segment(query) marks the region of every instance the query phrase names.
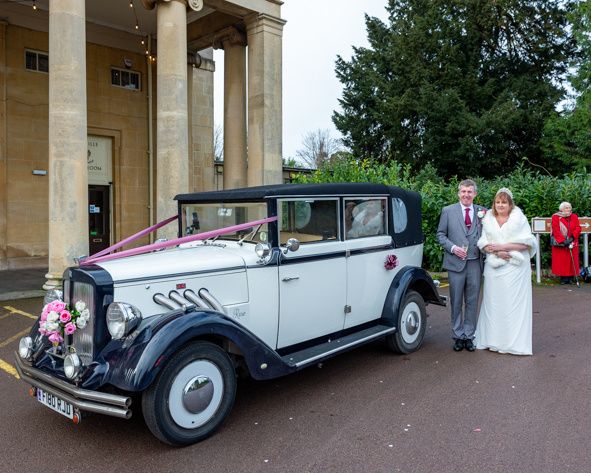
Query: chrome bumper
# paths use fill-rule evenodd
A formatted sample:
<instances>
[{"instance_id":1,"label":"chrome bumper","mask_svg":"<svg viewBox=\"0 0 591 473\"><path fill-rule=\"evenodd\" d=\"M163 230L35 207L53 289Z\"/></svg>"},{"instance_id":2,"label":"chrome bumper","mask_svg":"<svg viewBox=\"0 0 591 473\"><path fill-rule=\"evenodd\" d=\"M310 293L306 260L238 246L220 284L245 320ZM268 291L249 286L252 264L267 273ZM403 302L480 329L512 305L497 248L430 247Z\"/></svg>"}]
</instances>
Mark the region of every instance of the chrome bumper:
<instances>
[{"instance_id":1,"label":"chrome bumper","mask_svg":"<svg viewBox=\"0 0 591 473\"><path fill-rule=\"evenodd\" d=\"M60 398L68 402L80 410L102 414L120 418L129 419L133 412L128 408L131 404L131 398L124 396L89 390L79 388L64 381L53 377L42 371L28 365L23 362L18 353L15 353L17 371L22 380L30 384L35 388L39 388Z\"/></svg>"}]
</instances>

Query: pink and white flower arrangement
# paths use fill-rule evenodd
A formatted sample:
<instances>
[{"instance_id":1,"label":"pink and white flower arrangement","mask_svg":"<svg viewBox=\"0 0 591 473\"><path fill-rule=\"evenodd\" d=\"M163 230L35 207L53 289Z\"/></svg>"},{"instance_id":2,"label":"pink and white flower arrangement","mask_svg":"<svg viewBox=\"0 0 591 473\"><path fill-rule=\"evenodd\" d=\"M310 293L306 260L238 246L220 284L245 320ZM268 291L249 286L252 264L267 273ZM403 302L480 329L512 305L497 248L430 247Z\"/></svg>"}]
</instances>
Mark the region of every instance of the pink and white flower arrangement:
<instances>
[{"instance_id":1,"label":"pink and white flower arrangement","mask_svg":"<svg viewBox=\"0 0 591 473\"><path fill-rule=\"evenodd\" d=\"M62 301L56 300L45 305L42 311L39 326L39 332L46 337L56 346L64 341L64 336L73 334L77 330L85 327L90 317L90 312L85 303L81 301L76 302L73 308L68 306Z\"/></svg>"},{"instance_id":2,"label":"pink and white flower arrangement","mask_svg":"<svg viewBox=\"0 0 591 473\"><path fill-rule=\"evenodd\" d=\"M485 209L481 209L477 212L477 216L479 219L483 219L486 214L487 210Z\"/></svg>"}]
</instances>

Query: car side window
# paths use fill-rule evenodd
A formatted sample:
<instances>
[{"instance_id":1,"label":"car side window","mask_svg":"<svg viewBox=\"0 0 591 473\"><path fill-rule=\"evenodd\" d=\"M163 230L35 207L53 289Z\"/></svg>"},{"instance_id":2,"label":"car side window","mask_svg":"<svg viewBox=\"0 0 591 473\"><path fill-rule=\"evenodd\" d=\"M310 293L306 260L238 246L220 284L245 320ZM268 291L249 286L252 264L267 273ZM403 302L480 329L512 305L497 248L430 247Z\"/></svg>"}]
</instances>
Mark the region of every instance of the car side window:
<instances>
[{"instance_id":1,"label":"car side window","mask_svg":"<svg viewBox=\"0 0 591 473\"><path fill-rule=\"evenodd\" d=\"M392 198L393 216L393 224L395 233L400 233L404 232L407 226L408 222L408 218L406 206L402 200L398 198Z\"/></svg>"},{"instance_id":2,"label":"car side window","mask_svg":"<svg viewBox=\"0 0 591 473\"><path fill-rule=\"evenodd\" d=\"M295 238L299 240L301 244L323 241L339 239L338 226L338 199L295 199L293 200L283 200L279 201L280 218L279 233L279 239L280 245L285 245L288 239Z\"/></svg>"},{"instance_id":3,"label":"car side window","mask_svg":"<svg viewBox=\"0 0 591 473\"><path fill-rule=\"evenodd\" d=\"M386 202L386 198L369 198L359 199L345 198L344 203L345 233L347 239L352 239L371 236L382 235L386 233L386 220L385 216Z\"/></svg>"}]
</instances>

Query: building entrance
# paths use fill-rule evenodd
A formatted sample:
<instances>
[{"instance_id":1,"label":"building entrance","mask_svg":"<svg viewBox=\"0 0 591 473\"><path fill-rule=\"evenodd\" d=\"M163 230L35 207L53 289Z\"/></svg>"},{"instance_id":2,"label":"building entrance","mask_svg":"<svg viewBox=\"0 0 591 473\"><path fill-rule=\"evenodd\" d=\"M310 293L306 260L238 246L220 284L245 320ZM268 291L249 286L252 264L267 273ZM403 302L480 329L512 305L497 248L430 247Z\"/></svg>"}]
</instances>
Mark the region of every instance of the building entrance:
<instances>
[{"instance_id":1,"label":"building entrance","mask_svg":"<svg viewBox=\"0 0 591 473\"><path fill-rule=\"evenodd\" d=\"M89 185L89 254L92 255L110 246L110 186L100 185Z\"/></svg>"},{"instance_id":2,"label":"building entrance","mask_svg":"<svg viewBox=\"0 0 591 473\"><path fill-rule=\"evenodd\" d=\"M87 158L88 174L89 232L89 254L92 255L110 246L112 230L112 196L111 192L112 182L112 156L113 142L111 137L88 135L88 154Z\"/></svg>"}]
</instances>

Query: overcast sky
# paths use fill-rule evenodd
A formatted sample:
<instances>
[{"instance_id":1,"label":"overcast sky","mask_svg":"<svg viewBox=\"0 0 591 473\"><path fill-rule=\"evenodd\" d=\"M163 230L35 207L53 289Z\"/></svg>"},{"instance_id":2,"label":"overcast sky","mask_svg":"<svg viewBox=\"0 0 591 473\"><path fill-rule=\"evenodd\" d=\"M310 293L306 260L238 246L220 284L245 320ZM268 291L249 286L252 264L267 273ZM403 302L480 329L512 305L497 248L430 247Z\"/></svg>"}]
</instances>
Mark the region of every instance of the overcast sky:
<instances>
[{"instance_id":1,"label":"overcast sky","mask_svg":"<svg viewBox=\"0 0 591 473\"><path fill-rule=\"evenodd\" d=\"M300 147L305 133L319 129L329 129L334 138L340 137L333 124L331 118L333 111L338 108L338 100L341 96L342 87L335 75L335 61L338 54L349 60L352 54L352 46L368 46L364 18L364 13L386 20L385 6L388 0L285 0L282 9L282 16L287 22L284 28L283 41L283 158L293 157ZM216 50L213 55L216 62L215 86L215 125L223 125L223 52Z\"/></svg>"}]
</instances>

